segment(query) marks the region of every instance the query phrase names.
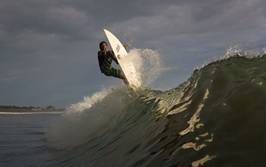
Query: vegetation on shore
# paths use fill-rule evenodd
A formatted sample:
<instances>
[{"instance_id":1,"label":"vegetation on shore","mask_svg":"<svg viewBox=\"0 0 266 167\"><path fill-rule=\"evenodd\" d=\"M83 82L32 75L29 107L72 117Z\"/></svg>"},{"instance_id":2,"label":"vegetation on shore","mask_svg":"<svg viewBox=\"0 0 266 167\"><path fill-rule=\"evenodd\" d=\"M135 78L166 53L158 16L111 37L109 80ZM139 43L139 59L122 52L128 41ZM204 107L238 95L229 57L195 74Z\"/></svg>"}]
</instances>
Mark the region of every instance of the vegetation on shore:
<instances>
[{"instance_id":1,"label":"vegetation on shore","mask_svg":"<svg viewBox=\"0 0 266 167\"><path fill-rule=\"evenodd\" d=\"M8 105L0 105L0 112L42 112L59 111L63 111L66 109L62 108L57 108L55 107L50 105L46 107L32 106L24 106Z\"/></svg>"}]
</instances>

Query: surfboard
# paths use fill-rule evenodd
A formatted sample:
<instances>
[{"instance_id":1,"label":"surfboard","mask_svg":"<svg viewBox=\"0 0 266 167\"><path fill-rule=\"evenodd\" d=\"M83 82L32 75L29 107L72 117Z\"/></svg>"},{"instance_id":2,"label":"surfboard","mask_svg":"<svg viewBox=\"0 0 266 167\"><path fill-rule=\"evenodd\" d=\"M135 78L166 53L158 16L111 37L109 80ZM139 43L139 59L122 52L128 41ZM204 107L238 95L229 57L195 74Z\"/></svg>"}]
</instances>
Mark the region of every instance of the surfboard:
<instances>
[{"instance_id":1,"label":"surfboard","mask_svg":"<svg viewBox=\"0 0 266 167\"><path fill-rule=\"evenodd\" d=\"M126 50L119 40L116 36L106 29L104 29L104 32L108 40L115 55L122 70L128 82L128 85L132 88L137 88L141 86L141 83L139 77L138 77L136 69L133 63L128 58L128 54Z\"/></svg>"}]
</instances>

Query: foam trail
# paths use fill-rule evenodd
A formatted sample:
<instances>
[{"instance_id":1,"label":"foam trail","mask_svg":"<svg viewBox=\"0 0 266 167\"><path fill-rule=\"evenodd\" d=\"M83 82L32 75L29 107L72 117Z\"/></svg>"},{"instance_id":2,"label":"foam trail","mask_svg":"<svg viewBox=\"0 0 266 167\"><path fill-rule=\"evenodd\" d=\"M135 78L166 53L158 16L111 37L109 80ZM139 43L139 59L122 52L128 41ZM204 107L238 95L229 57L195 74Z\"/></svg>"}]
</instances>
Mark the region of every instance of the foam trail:
<instances>
[{"instance_id":1,"label":"foam trail","mask_svg":"<svg viewBox=\"0 0 266 167\"><path fill-rule=\"evenodd\" d=\"M76 103L71 105L67 110L68 113L77 112L81 112L92 107L95 104L99 102L111 92L111 89L102 89L104 90L95 93L91 96L87 96L83 98L83 101Z\"/></svg>"}]
</instances>

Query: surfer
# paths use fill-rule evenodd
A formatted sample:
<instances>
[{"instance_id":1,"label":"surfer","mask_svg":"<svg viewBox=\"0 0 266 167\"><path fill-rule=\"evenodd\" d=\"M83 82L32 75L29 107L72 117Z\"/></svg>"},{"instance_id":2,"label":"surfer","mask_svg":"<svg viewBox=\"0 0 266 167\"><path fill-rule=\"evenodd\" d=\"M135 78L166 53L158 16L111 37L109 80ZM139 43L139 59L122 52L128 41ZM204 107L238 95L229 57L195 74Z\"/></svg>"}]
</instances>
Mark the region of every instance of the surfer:
<instances>
[{"instance_id":1,"label":"surfer","mask_svg":"<svg viewBox=\"0 0 266 167\"><path fill-rule=\"evenodd\" d=\"M108 46L107 42L103 41L99 43L99 47L100 51L98 51L98 57L99 65L101 72L105 74L107 76L111 76L122 79L125 83L128 83L123 73L120 69L114 68L112 65L112 61L114 61L118 66L119 64L115 56L113 51L112 50L108 50Z\"/></svg>"}]
</instances>

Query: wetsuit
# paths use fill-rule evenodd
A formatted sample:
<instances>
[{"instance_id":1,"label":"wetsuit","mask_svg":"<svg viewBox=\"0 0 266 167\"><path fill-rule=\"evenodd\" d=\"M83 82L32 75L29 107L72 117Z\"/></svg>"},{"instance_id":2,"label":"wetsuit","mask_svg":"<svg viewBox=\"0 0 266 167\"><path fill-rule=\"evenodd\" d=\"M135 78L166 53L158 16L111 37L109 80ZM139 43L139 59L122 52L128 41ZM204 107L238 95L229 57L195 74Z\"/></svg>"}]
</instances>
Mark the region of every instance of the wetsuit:
<instances>
[{"instance_id":1,"label":"wetsuit","mask_svg":"<svg viewBox=\"0 0 266 167\"><path fill-rule=\"evenodd\" d=\"M118 64L118 62L113 52L114 51L106 51L108 52L99 51L98 54L98 59L101 72L105 74L107 76L112 76L117 78L124 79L124 76L121 70L111 67L113 66L111 65L113 60Z\"/></svg>"}]
</instances>

